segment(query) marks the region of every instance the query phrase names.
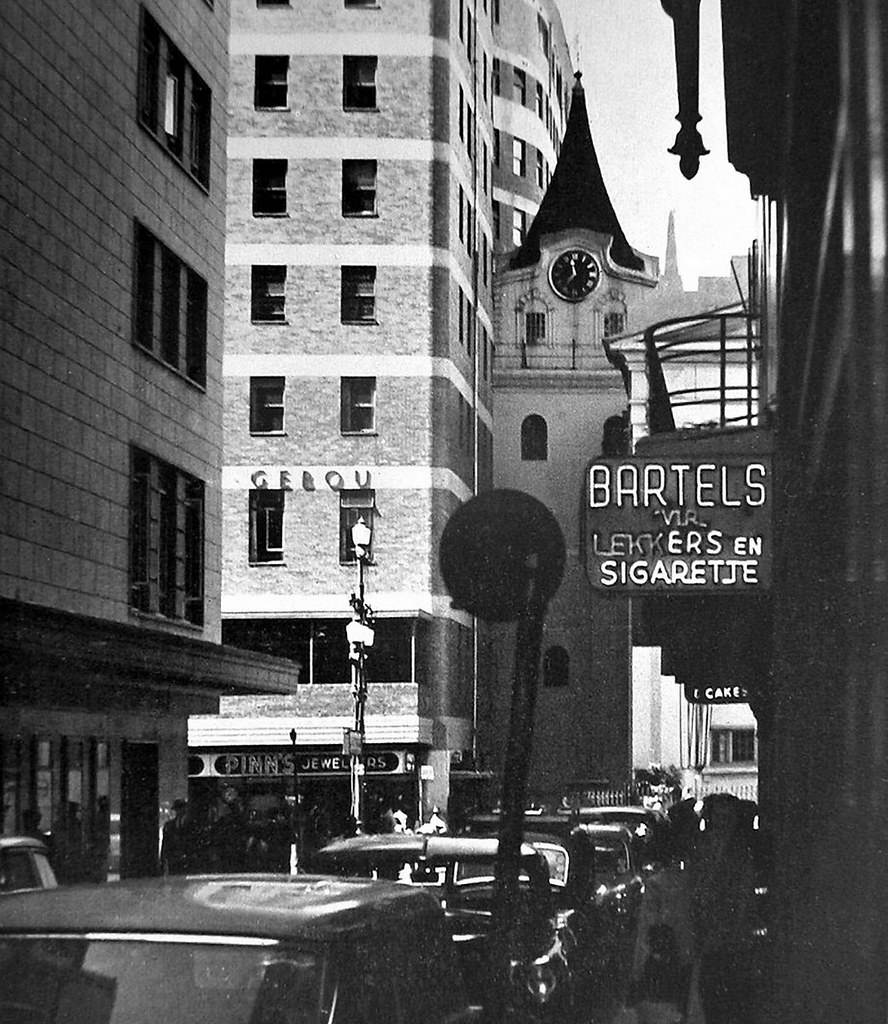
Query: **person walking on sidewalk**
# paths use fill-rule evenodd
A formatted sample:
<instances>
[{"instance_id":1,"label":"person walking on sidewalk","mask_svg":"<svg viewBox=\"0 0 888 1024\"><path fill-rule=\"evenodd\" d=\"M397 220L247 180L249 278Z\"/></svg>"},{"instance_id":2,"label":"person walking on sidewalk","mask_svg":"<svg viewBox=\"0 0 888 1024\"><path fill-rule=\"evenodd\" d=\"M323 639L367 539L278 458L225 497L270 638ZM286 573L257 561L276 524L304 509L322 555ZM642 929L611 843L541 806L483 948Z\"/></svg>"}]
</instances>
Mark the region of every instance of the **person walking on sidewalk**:
<instances>
[{"instance_id":1,"label":"person walking on sidewalk","mask_svg":"<svg viewBox=\"0 0 888 1024\"><path fill-rule=\"evenodd\" d=\"M752 834L739 800L729 794L719 793L705 798L701 819L701 827L691 868L691 912L699 965L699 988L706 1024L749 1024L753 1019L754 991L755 987L752 963L755 876L752 849Z\"/></svg>"},{"instance_id":2,"label":"person walking on sidewalk","mask_svg":"<svg viewBox=\"0 0 888 1024\"><path fill-rule=\"evenodd\" d=\"M658 851L664 867L647 878L639 916L633 962L631 992L639 1024L668 1024L685 1020L689 1005L696 952L691 910L691 875L689 867L698 826L698 819L691 802L680 806Z\"/></svg>"}]
</instances>

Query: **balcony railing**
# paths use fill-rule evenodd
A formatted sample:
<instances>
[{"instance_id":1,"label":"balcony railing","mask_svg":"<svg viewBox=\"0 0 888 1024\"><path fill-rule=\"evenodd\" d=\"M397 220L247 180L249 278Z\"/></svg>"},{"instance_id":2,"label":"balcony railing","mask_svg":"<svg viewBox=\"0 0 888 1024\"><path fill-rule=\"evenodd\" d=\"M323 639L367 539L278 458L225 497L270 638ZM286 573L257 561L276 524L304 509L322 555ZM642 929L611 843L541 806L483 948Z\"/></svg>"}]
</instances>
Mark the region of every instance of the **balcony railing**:
<instances>
[{"instance_id":1,"label":"balcony railing","mask_svg":"<svg viewBox=\"0 0 888 1024\"><path fill-rule=\"evenodd\" d=\"M755 426L759 420L759 380L761 353L758 315L742 309L733 309L671 319L654 324L645 331L644 339L649 385L649 429L653 434L698 427Z\"/></svg>"}]
</instances>

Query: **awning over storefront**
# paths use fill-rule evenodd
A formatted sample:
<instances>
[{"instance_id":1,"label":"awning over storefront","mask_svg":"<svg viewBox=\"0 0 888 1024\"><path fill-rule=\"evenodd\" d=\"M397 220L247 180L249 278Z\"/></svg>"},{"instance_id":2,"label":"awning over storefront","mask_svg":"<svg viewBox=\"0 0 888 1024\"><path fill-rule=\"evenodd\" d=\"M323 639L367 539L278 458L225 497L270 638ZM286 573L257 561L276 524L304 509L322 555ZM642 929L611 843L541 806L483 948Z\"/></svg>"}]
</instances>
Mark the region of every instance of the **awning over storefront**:
<instances>
[{"instance_id":1,"label":"awning over storefront","mask_svg":"<svg viewBox=\"0 0 888 1024\"><path fill-rule=\"evenodd\" d=\"M279 746L290 743L290 731L295 729L298 747L321 747L340 746L344 730L354 727L353 717L341 715L325 717L301 717L296 715L231 717L220 715L191 715L188 726L188 749ZM433 724L431 719L410 714L402 715L368 715L365 721L366 743L384 745L423 745L431 747Z\"/></svg>"},{"instance_id":2,"label":"awning over storefront","mask_svg":"<svg viewBox=\"0 0 888 1024\"><path fill-rule=\"evenodd\" d=\"M252 693L295 694L301 666L291 661L187 637L154 628L144 628L4 599L0 601L0 654L4 667L4 703L59 705L59 690L64 689L64 706L102 707L111 702L126 701L125 692L132 687L175 689L181 694L217 698L220 694Z\"/></svg>"}]
</instances>

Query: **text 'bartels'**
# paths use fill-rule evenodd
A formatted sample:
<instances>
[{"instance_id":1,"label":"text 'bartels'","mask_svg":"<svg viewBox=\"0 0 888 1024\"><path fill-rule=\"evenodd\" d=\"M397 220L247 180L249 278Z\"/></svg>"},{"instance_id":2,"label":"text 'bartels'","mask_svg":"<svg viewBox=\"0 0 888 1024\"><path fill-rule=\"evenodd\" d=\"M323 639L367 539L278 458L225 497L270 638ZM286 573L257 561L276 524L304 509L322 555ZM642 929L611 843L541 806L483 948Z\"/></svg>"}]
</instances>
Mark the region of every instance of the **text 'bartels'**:
<instances>
[{"instance_id":1,"label":"text 'bartels'","mask_svg":"<svg viewBox=\"0 0 888 1024\"><path fill-rule=\"evenodd\" d=\"M770 522L771 464L768 456L747 457L731 455L692 459L661 459L630 457L597 460L589 465L586 542L588 575L593 586L608 593L634 593L656 591L704 593L743 589L766 590L770 585L772 535Z\"/></svg>"}]
</instances>

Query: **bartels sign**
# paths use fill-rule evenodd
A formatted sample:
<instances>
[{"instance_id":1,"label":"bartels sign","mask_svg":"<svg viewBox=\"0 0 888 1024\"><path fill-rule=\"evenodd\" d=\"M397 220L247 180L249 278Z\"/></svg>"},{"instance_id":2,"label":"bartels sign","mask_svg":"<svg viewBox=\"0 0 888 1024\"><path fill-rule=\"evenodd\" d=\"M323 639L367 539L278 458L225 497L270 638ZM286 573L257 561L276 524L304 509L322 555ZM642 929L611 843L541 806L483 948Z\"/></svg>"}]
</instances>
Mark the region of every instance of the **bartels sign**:
<instances>
[{"instance_id":1,"label":"bartels sign","mask_svg":"<svg viewBox=\"0 0 888 1024\"><path fill-rule=\"evenodd\" d=\"M770 517L772 476L769 456L747 457L732 455L690 459L625 457L596 460L588 468L586 524L587 571L591 582L600 592L617 594L674 593L700 594L749 590L763 591L770 588L772 548Z\"/></svg>"}]
</instances>

